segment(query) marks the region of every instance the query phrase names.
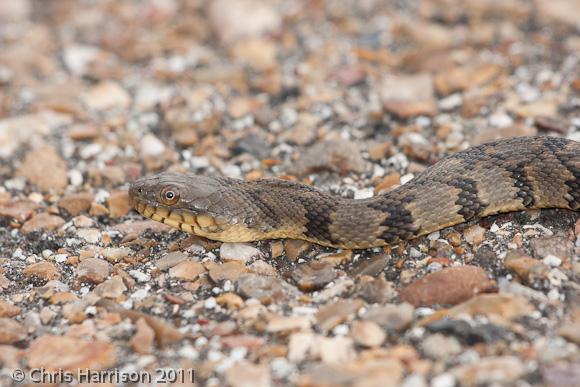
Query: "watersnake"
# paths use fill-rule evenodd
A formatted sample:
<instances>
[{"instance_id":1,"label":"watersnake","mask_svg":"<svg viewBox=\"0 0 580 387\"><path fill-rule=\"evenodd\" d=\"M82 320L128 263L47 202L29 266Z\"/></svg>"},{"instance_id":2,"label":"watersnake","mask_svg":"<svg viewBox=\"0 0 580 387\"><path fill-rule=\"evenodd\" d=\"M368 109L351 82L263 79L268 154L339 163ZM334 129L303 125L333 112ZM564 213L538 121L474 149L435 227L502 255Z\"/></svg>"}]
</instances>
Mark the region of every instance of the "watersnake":
<instances>
[{"instance_id":1,"label":"watersnake","mask_svg":"<svg viewBox=\"0 0 580 387\"><path fill-rule=\"evenodd\" d=\"M222 177L209 177L186 173L165 172L138 180L131 185L129 192L132 206L143 215L184 231L218 241L241 242L282 238L302 239L322 245L352 249L382 246L418 237L443 228L494 214L530 209L557 208L580 211L580 142L554 137L517 137L499 140L472 147L444 158L405 184L385 193L366 199L357 200L335 196L298 182L275 179L247 181Z\"/></svg>"}]
</instances>

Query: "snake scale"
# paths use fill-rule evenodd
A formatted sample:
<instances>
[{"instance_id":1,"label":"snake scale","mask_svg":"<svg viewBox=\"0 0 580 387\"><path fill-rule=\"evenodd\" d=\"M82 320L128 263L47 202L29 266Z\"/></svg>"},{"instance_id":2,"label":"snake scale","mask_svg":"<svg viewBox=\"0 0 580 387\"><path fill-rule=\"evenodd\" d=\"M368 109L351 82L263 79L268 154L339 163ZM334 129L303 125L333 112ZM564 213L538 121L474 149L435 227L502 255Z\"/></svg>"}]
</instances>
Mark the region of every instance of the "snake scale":
<instances>
[{"instance_id":1,"label":"snake scale","mask_svg":"<svg viewBox=\"0 0 580 387\"><path fill-rule=\"evenodd\" d=\"M287 238L307 240L321 245L351 249L376 247L414 238L447 227L478 218L500 213L530 209L557 208L580 211L580 142L553 137L516 137L482 144L448 156L429 168L407 183L390 191L371 198L357 200L334 196L302 183L275 179L248 181L219 177L208 177L185 173L166 172L139 179L131 185L129 193L132 205L137 211L145 216L182 230L215 240L233 242L243 242L267 239Z\"/></svg>"}]
</instances>

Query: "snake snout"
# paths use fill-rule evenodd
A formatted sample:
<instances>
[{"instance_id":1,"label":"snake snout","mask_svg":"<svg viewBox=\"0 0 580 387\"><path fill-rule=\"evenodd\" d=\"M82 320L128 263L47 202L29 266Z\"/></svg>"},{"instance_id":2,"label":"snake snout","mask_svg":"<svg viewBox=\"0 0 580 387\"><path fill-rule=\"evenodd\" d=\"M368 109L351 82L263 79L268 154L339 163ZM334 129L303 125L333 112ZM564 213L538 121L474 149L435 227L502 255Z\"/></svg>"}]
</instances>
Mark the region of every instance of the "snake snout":
<instances>
[{"instance_id":1,"label":"snake snout","mask_svg":"<svg viewBox=\"0 0 580 387\"><path fill-rule=\"evenodd\" d=\"M137 195L142 194L144 185L142 181L138 180L137 180L130 185L129 190L129 194L130 198L137 197Z\"/></svg>"},{"instance_id":2,"label":"snake snout","mask_svg":"<svg viewBox=\"0 0 580 387\"><path fill-rule=\"evenodd\" d=\"M144 201L150 203L156 201L157 197L157 191L154 186L148 178L143 178L137 180L130 185L129 190L129 197L131 202Z\"/></svg>"},{"instance_id":3,"label":"snake snout","mask_svg":"<svg viewBox=\"0 0 580 387\"><path fill-rule=\"evenodd\" d=\"M129 200L130 205L131 205L134 209L136 204L140 199L143 192L143 182L142 182L138 180L130 184L128 192Z\"/></svg>"}]
</instances>

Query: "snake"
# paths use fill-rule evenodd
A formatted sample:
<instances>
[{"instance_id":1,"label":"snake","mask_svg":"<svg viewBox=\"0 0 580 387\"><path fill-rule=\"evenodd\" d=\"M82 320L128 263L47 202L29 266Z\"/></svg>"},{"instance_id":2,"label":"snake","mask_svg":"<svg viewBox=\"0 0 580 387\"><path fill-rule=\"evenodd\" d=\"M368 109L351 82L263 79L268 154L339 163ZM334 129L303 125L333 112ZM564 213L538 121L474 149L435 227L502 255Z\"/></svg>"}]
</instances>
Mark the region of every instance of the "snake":
<instances>
[{"instance_id":1,"label":"snake","mask_svg":"<svg viewBox=\"0 0 580 387\"><path fill-rule=\"evenodd\" d=\"M496 214L532 209L555 208L580 211L580 142L558 137L542 136L530 136L501 139L474 146L447 156L423 171L406 183L378 195L363 199L354 199L328 193L301 182L279 179L244 180L217 176L213 177L169 171L138 179L130 185L129 195L131 206L144 216L189 233L222 242L246 242L283 238L304 240L324 246L348 249L363 249L391 245L422 236L447 227Z\"/></svg>"}]
</instances>

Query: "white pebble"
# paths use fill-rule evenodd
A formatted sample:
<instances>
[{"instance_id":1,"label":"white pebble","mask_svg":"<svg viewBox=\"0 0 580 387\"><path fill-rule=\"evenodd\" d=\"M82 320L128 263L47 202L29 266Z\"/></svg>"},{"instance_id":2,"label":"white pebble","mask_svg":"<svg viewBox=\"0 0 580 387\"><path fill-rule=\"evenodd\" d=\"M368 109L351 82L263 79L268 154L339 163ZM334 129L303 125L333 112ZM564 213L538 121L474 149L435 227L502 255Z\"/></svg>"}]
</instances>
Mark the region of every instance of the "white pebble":
<instances>
[{"instance_id":1,"label":"white pebble","mask_svg":"<svg viewBox=\"0 0 580 387\"><path fill-rule=\"evenodd\" d=\"M139 289L132 294L131 297L132 298L136 300L141 300L145 299L148 295L148 289Z\"/></svg>"},{"instance_id":2,"label":"white pebble","mask_svg":"<svg viewBox=\"0 0 580 387\"><path fill-rule=\"evenodd\" d=\"M517 93L523 101L528 103L538 99L541 95L540 91L536 88L526 83L518 83L515 88Z\"/></svg>"},{"instance_id":3,"label":"white pebble","mask_svg":"<svg viewBox=\"0 0 580 387\"><path fill-rule=\"evenodd\" d=\"M422 255L422 253L417 249L413 247L411 247L409 251L409 254L411 258L417 259L421 257Z\"/></svg>"},{"instance_id":4,"label":"white pebble","mask_svg":"<svg viewBox=\"0 0 580 387\"><path fill-rule=\"evenodd\" d=\"M199 356L199 352L193 347L190 345L186 345L181 347L178 351L179 355L184 358L195 360L197 360Z\"/></svg>"},{"instance_id":5,"label":"white pebble","mask_svg":"<svg viewBox=\"0 0 580 387\"><path fill-rule=\"evenodd\" d=\"M415 177L414 174L404 174L400 179L400 181L402 185L405 184L410 181Z\"/></svg>"},{"instance_id":6,"label":"white pebble","mask_svg":"<svg viewBox=\"0 0 580 387\"><path fill-rule=\"evenodd\" d=\"M204 303L204 307L207 309L212 309L216 307L217 303L215 298L214 297L210 297L206 299Z\"/></svg>"},{"instance_id":7,"label":"white pebble","mask_svg":"<svg viewBox=\"0 0 580 387\"><path fill-rule=\"evenodd\" d=\"M214 350L210 350L207 354L207 359L212 362L216 362L222 359L223 358L223 354L219 351Z\"/></svg>"},{"instance_id":8,"label":"white pebble","mask_svg":"<svg viewBox=\"0 0 580 387\"><path fill-rule=\"evenodd\" d=\"M141 139L140 146L141 156L146 157L151 157L160 156L165 150L165 145L157 137L152 134L148 133Z\"/></svg>"},{"instance_id":9,"label":"white pebble","mask_svg":"<svg viewBox=\"0 0 580 387\"><path fill-rule=\"evenodd\" d=\"M100 144L96 143L92 143L84 147L80 150L79 154L82 159L88 159L92 158L98 154L102 151L102 148Z\"/></svg>"},{"instance_id":10,"label":"white pebble","mask_svg":"<svg viewBox=\"0 0 580 387\"><path fill-rule=\"evenodd\" d=\"M549 271L548 276L547 276L551 285L557 287L561 286L564 281L568 281L568 276L560 270L556 268L555 268Z\"/></svg>"},{"instance_id":11,"label":"white pebble","mask_svg":"<svg viewBox=\"0 0 580 387\"><path fill-rule=\"evenodd\" d=\"M186 160L190 160L192 157L192 152L189 150L183 150L181 153L183 159Z\"/></svg>"},{"instance_id":12,"label":"white pebble","mask_svg":"<svg viewBox=\"0 0 580 387\"><path fill-rule=\"evenodd\" d=\"M136 370L145 368L150 365L154 363L157 359L155 356L151 355L142 355L137 359L135 364L131 366L132 372L135 372ZM129 369L129 364L121 369L125 372L125 370Z\"/></svg>"},{"instance_id":13,"label":"white pebble","mask_svg":"<svg viewBox=\"0 0 580 387\"><path fill-rule=\"evenodd\" d=\"M98 48L93 46L85 45L71 45L64 50L63 58L64 62L67 67L73 74L77 75L81 75L85 73L88 69L91 62L98 56L99 52Z\"/></svg>"},{"instance_id":14,"label":"white pebble","mask_svg":"<svg viewBox=\"0 0 580 387\"><path fill-rule=\"evenodd\" d=\"M202 156L193 156L195 157L191 157L190 162L191 166L193 169L197 169L206 168L210 166L209 160L206 157Z\"/></svg>"},{"instance_id":15,"label":"white pebble","mask_svg":"<svg viewBox=\"0 0 580 387\"><path fill-rule=\"evenodd\" d=\"M227 261L236 261L245 262L260 255L260 251L256 248L251 245L242 243L223 243L220 248L220 256L222 260Z\"/></svg>"},{"instance_id":16,"label":"white pebble","mask_svg":"<svg viewBox=\"0 0 580 387\"><path fill-rule=\"evenodd\" d=\"M28 199L29 199L34 202L39 204L43 202L44 198L43 198L42 194L41 194L37 192L32 192L28 195Z\"/></svg>"},{"instance_id":17,"label":"white pebble","mask_svg":"<svg viewBox=\"0 0 580 387\"><path fill-rule=\"evenodd\" d=\"M551 254L549 254L543 259L543 263L549 266L555 267L560 266L560 265L562 262L562 260L558 257Z\"/></svg>"},{"instance_id":18,"label":"white pebble","mask_svg":"<svg viewBox=\"0 0 580 387\"><path fill-rule=\"evenodd\" d=\"M427 382L425 379L425 377L419 374L412 374L410 375L404 379L401 385L403 387L427 387Z\"/></svg>"},{"instance_id":19,"label":"white pebble","mask_svg":"<svg viewBox=\"0 0 580 387\"><path fill-rule=\"evenodd\" d=\"M17 248L16 251L15 249L12 255L12 258L20 260L25 260L26 258L26 257L23 253L22 249L21 248Z\"/></svg>"},{"instance_id":20,"label":"white pebble","mask_svg":"<svg viewBox=\"0 0 580 387\"><path fill-rule=\"evenodd\" d=\"M144 283L150 281L151 278L150 275L149 275L138 270L130 270L129 273L131 276L132 277L138 281L136 282Z\"/></svg>"},{"instance_id":21,"label":"white pebble","mask_svg":"<svg viewBox=\"0 0 580 387\"><path fill-rule=\"evenodd\" d=\"M231 359L239 361L244 359L247 353L247 349L243 347L236 347L232 349L230 353L230 357Z\"/></svg>"},{"instance_id":22,"label":"white pebble","mask_svg":"<svg viewBox=\"0 0 580 387\"><path fill-rule=\"evenodd\" d=\"M333 333L337 336L344 336L348 334L349 332L349 328L347 325L343 324L339 324L333 329Z\"/></svg>"},{"instance_id":23,"label":"white pebble","mask_svg":"<svg viewBox=\"0 0 580 387\"><path fill-rule=\"evenodd\" d=\"M440 232L438 231L436 231L427 235L427 239L431 240L432 241L439 239L440 239Z\"/></svg>"},{"instance_id":24,"label":"white pebble","mask_svg":"<svg viewBox=\"0 0 580 387\"><path fill-rule=\"evenodd\" d=\"M222 169L222 173L227 177L234 178L241 178L242 174L241 170L238 166L230 164L227 164L229 165L225 165Z\"/></svg>"},{"instance_id":25,"label":"white pebble","mask_svg":"<svg viewBox=\"0 0 580 387\"><path fill-rule=\"evenodd\" d=\"M51 256L53 252L51 250L47 249L43 250L41 254L42 254L43 258L47 259Z\"/></svg>"},{"instance_id":26,"label":"white pebble","mask_svg":"<svg viewBox=\"0 0 580 387\"><path fill-rule=\"evenodd\" d=\"M448 373L444 373L434 377L431 382L431 387L454 387L456 384L456 380L454 376L452 374Z\"/></svg>"},{"instance_id":27,"label":"white pebble","mask_svg":"<svg viewBox=\"0 0 580 387\"><path fill-rule=\"evenodd\" d=\"M356 189L354 193L354 199L364 199L373 197L374 194L373 189Z\"/></svg>"},{"instance_id":28,"label":"white pebble","mask_svg":"<svg viewBox=\"0 0 580 387\"><path fill-rule=\"evenodd\" d=\"M550 290L547 295L548 299L554 301L559 300L561 295L558 289L554 288Z\"/></svg>"},{"instance_id":29,"label":"white pebble","mask_svg":"<svg viewBox=\"0 0 580 387\"><path fill-rule=\"evenodd\" d=\"M431 124L431 119L428 117L424 116L420 116L418 117L417 117L416 121L415 121L418 126L425 127L429 127Z\"/></svg>"},{"instance_id":30,"label":"white pebble","mask_svg":"<svg viewBox=\"0 0 580 387\"><path fill-rule=\"evenodd\" d=\"M107 191L102 189L99 189L96 193L94 198L95 202L99 203L103 203L107 200L110 195L111 194Z\"/></svg>"},{"instance_id":31,"label":"white pebble","mask_svg":"<svg viewBox=\"0 0 580 387\"><path fill-rule=\"evenodd\" d=\"M68 177L69 181L72 186L77 187L81 186L83 183L83 176L81 172L75 169L73 169L68 172Z\"/></svg>"},{"instance_id":32,"label":"white pebble","mask_svg":"<svg viewBox=\"0 0 580 387\"><path fill-rule=\"evenodd\" d=\"M17 177L15 178L6 180L4 183L5 188L10 190L21 191L25 188L26 184L26 179L22 177Z\"/></svg>"},{"instance_id":33,"label":"white pebble","mask_svg":"<svg viewBox=\"0 0 580 387\"><path fill-rule=\"evenodd\" d=\"M464 139L464 137L462 133L458 131L452 131L448 136L446 140L446 146L450 148L455 148L459 146L462 142Z\"/></svg>"},{"instance_id":34,"label":"white pebble","mask_svg":"<svg viewBox=\"0 0 580 387\"><path fill-rule=\"evenodd\" d=\"M461 94L455 93L457 94L452 94L440 100L438 104L440 109L444 111L447 111L452 110L462 105L463 101Z\"/></svg>"},{"instance_id":35,"label":"white pebble","mask_svg":"<svg viewBox=\"0 0 580 387\"><path fill-rule=\"evenodd\" d=\"M60 263L65 263L68 258L67 254L57 254L52 256L55 262Z\"/></svg>"},{"instance_id":36,"label":"white pebble","mask_svg":"<svg viewBox=\"0 0 580 387\"><path fill-rule=\"evenodd\" d=\"M432 272L439 271L443 269L443 265L442 264L438 262L433 262L435 263L432 263L427 266L427 270L430 272Z\"/></svg>"},{"instance_id":37,"label":"white pebble","mask_svg":"<svg viewBox=\"0 0 580 387\"><path fill-rule=\"evenodd\" d=\"M99 242L101 239L101 234L99 230L97 229L92 228L89 228L85 229L79 229L76 233L78 237L89 243L95 244Z\"/></svg>"},{"instance_id":38,"label":"white pebble","mask_svg":"<svg viewBox=\"0 0 580 387\"><path fill-rule=\"evenodd\" d=\"M399 153L394 156L390 157L387 161L387 165L393 166L394 168L398 170L402 170L406 169L409 164L409 162L407 158L403 153Z\"/></svg>"},{"instance_id":39,"label":"white pebble","mask_svg":"<svg viewBox=\"0 0 580 387\"><path fill-rule=\"evenodd\" d=\"M374 164L373 167L373 177L381 177L385 175L385 169L379 165L378 164Z\"/></svg>"},{"instance_id":40,"label":"white pebble","mask_svg":"<svg viewBox=\"0 0 580 387\"><path fill-rule=\"evenodd\" d=\"M510 116L505 113L501 112L503 113L496 113L490 116L489 119L489 124L494 127L499 128L505 128L510 126L513 125L513 120Z\"/></svg>"},{"instance_id":41,"label":"white pebble","mask_svg":"<svg viewBox=\"0 0 580 387\"><path fill-rule=\"evenodd\" d=\"M270 368L275 377L281 379L286 377L290 375L296 367L285 358L281 357L277 357L270 361Z\"/></svg>"},{"instance_id":42,"label":"white pebble","mask_svg":"<svg viewBox=\"0 0 580 387\"><path fill-rule=\"evenodd\" d=\"M418 133L412 132L408 132L404 134L406 140L408 140L411 144L418 145L429 145L429 141L422 135Z\"/></svg>"},{"instance_id":43,"label":"white pebble","mask_svg":"<svg viewBox=\"0 0 580 387\"><path fill-rule=\"evenodd\" d=\"M203 347L207 345L208 341L208 340L206 337L202 336L198 338L197 338L194 343L196 347Z\"/></svg>"},{"instance_id":44,"label":"white pebble","mask_svg":"<svg viewBox=\"0 0 580 387\"><path fill-rule=\"evenodd\" d=\"M538 223L531 225L524 225L523 228L527 230L531 229L535 229L539 230L543 233L548 236L552 236L554 233L553 231Z\"/></svg>"},{"instance_id":45,"label":"white pebble","mask_svg":"<svg viewBox=\"0 0 580 387\"><path fill-rule=\"evenodd\" d=\"M13 76L13 71L7 67L3 66L0 66L0 83L8 83L8 82Z\"/></svg>"}]
</instances>

